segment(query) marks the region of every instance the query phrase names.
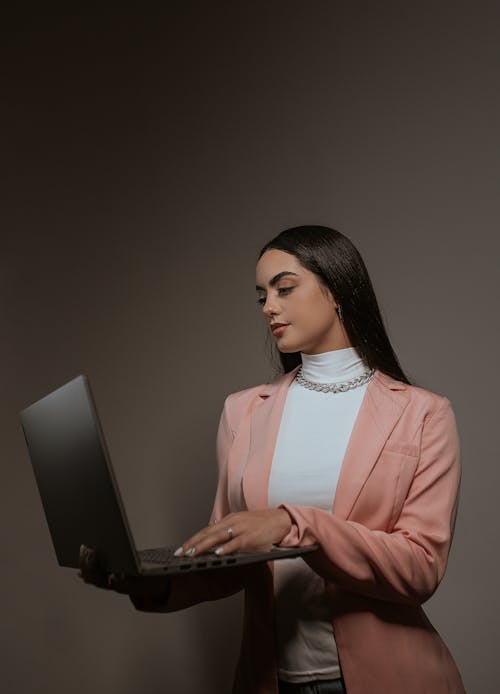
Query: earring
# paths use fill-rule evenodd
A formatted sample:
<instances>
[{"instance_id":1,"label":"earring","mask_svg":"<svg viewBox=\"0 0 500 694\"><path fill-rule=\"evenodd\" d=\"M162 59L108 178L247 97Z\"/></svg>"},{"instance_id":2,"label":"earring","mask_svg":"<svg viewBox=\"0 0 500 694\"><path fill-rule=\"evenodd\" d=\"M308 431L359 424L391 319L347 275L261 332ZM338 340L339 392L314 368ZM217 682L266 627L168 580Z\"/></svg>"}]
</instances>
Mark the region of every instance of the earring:
<instances>
[{"instance_id":1,"label":"earring","mask_svg":"<svg viewBox=\"0 0 500 694\"><path fill-rule=\"evenodd\" d=\"M339 318L342 323L343 321L343 317L342 310L340 305L338 305L337 309Z\"/></svg>"}]
</instances>

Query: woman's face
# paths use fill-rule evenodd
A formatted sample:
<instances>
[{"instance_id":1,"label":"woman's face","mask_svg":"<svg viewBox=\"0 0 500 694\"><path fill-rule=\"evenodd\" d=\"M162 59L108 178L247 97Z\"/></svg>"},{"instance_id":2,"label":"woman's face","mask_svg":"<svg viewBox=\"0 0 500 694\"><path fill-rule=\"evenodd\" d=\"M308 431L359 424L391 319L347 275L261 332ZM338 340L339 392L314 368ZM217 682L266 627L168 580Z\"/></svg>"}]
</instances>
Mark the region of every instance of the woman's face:
<instances>
[{"instance_id":1,"label":"woman's face","mask_svg":"<svg viewBox=\"0 0 500 694\"><path fill-rule=\"evenodd\" d=\"M275 249L270 249L263 254L256 265L256 281L257 299L262 308L263 314L272 331L272 324L284 324L285 327L274 329L273 333L279 350L286 353L299 352L314 354L349 347L350 343L336 310L338 305L329 290L321 285L316 275L302 266L294 255Z\"/></svg>"}]
</instances>

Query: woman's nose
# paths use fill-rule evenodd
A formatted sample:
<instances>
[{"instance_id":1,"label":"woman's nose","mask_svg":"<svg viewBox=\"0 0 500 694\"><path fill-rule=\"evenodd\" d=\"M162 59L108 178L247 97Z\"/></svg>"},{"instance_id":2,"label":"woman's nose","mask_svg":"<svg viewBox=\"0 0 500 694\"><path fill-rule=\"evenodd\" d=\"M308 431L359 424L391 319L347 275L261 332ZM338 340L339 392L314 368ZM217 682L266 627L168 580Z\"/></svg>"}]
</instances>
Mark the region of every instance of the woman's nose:
<instances>
[{"instance_id":1,"label":"woman's nose","mask_svg":"<svg viewBox=\"0 0 500 694\"><path fill-rule=\"evenodd\" d=\"M277 307L275 303L268 297L265 302L262 308L263 314L269 317L276 314L277 312Z\"/></svg>"}]
</instances>

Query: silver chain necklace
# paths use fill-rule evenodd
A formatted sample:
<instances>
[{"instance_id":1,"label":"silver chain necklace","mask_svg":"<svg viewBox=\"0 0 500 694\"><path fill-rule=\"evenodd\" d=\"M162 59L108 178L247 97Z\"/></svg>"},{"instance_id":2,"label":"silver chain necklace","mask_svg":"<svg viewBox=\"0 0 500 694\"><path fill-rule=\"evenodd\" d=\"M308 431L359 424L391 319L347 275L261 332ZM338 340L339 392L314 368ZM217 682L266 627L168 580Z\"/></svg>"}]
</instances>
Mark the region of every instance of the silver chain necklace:
<instances>
[{"instance_id":1,"label":"silver chain necklace","mask_svg":"<svg viewBox=\"0 0 500 694\"><path fill-rule=\"evenodd\" d=\"M362 385L370 381L373 376L375 369L371 368L365 371L359 376L348 381L337 383L316 383L305 379L302 375L302 365L296 375L295 379L299 384L308 389L326 393L331 393L344 392Z\"/></svg>"}]
</instances>

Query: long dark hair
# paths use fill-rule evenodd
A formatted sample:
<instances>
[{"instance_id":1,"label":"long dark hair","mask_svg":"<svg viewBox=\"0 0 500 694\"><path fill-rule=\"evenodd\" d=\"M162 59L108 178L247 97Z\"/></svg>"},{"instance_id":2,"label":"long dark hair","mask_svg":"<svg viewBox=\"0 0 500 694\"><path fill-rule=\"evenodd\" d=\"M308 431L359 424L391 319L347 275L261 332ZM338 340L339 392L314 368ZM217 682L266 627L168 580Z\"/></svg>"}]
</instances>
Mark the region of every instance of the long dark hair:
<instances>
[{"instance_id":1,"label":"long dark hair","mask_svg":"<svg viewBox=\"0 0 500 694\"><path fill-rule=\"evenodd\" d=\"M283 231L265 245L259 253L258 259L269 249L277 249L293 255L297 258L301 265L316 275L323 286L328 288L341 308L344 327L351 343L370 368L375 368L399 381L410 384L409 380L402 369L388 337L369 275L361 255L354 245L345 235L329 227L307 225L291 228ZM279 352L279 359L284 373L289 372L302 362L300 352L290 353Z\"/></svg>"}]
</instances>

